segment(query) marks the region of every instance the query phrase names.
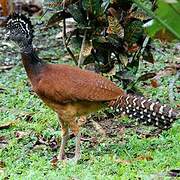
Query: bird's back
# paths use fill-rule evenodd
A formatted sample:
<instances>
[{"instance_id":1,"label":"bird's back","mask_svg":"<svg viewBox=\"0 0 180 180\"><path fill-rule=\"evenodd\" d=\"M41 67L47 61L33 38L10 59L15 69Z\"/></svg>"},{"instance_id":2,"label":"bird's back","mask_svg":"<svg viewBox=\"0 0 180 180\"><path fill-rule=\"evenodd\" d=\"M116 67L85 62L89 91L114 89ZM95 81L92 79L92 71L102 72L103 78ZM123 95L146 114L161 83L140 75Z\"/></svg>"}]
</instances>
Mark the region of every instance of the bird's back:
<instances>
[{"instance_id":1,"label":"bird's back","mask_svg":"<svg viewBox=\"0 0 180 180\"><path fill-rule=\"evenodd\" d=\"M39 76L40 76L40 80L38 84L37 85L38 93L42 93L45 96L53 98L56 98L57 101L64 102L68 102L80 100L93 101L107 101L115 99L124 92L114 84L114 83L102 76L93 72L85 70L81 70L80 68L74 67L67 65L62 65L48 64L48 65L44 67Z\"/></svg>"}]
</instances>

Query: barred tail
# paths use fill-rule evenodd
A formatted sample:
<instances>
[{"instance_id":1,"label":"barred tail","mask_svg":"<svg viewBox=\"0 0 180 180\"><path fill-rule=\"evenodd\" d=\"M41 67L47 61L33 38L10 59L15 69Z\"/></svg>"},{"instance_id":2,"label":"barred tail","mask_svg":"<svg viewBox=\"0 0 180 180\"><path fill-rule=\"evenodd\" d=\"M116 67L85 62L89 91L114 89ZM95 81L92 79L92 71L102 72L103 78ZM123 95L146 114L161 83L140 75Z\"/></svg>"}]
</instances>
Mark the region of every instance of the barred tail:
<instances>
[{"instance_id":1,"label":"barred tail","mask_svg":"<svg viewBox=\"0 0 180 180\"><path fill-rule=\"evenodd\" d=\"M166 105L162 105L158 102L155 102L149 99L147 99L143 97L135 96L127 94L126 94L122 96L121 96L117 99L110 102L109 105L109 106L114 108L117 112L124 114L126 114L130 117L132 117L138 120L139 122L150 125L153 125L162 129L166 129L170 128L172 123L176 120L179 113L178 111L174 110Z\"/></svg>"}]
</instances>

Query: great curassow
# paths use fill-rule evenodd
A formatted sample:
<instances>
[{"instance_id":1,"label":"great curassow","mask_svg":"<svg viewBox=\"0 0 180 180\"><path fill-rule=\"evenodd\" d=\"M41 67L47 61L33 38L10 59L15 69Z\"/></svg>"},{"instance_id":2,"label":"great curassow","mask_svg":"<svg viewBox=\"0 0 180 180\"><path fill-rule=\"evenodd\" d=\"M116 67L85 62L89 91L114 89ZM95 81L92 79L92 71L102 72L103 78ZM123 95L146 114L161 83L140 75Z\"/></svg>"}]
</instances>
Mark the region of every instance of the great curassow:
<instances>
[{"instance_id":1,"label":"great curassow","mask_svg":"<svg viewBox=\"0 0 180 180\"><path fill-rule=\"evenodd\" d=\"M62 137L59 155L58 156L58 160L63 160L65 153L64 149L68 139L69 130L70 128L76 137L75 160L80 159L80 132L79 130L81 122L76 118L80 118L83 116L105 107L115 108L117 112L126 114L130 117L135 118L141 122L156 126L162 129L168 129L178 116L178 111L174 110L166 105L162 105L159 103L146 98L127 94L112 82L104 77L96 73L81 69L77 67L72 67L68 65L51 64L47 64L40 59L36 54L33 48L32 42L33 38L33 28L29 19L23 15L14 14L9 17L6 29L7 30L6 35L7 39L14 41L20 46L23 64L32 85L33 89L44 102L57 113L61 124Z\"/></svg>"}]
</instances>

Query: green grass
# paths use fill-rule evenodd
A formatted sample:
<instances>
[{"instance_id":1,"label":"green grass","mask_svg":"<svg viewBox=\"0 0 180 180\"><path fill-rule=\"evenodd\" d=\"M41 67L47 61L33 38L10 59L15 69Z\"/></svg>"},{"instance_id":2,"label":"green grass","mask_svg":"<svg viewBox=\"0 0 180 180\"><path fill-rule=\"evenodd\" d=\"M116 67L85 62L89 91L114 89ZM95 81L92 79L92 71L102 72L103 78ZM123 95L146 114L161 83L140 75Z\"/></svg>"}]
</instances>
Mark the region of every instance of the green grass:
<instances>
[{"instance_id":1,"label":"green grass","mask_svg":"<svg viewBox=\"0 0 180 180\"><path fill-rule=\"evenodd\" d=\"M167 172L173 169L178 169L180 166L180 158L179 154L180 144L180 125L178 120L171 129L162 133L159 137L141 138L136 132L134 128L126 128L122 136L108 137L102 141L98 133L87 127L82 129L83 135L87 135L95 137L101 142L92 146L90 141L82 143L82 160L76 165L69 163L59 163L57 167L53 167L50 162L53 157L57 155L59 147L54 149L46 145L38 145L34 147L39 137L42 136L48 141L53 137L58 140L60 136L60 130L57 119L55 114L42 103L34 94L30 94L30 87L27 83L27 78L24 69L19 61L20 57L10 56L6 53L0 55L0 63L4 63L4 57L8 57L7 62L15 62L16 65L10 70L4 72L0 72L0 88L6 89L0 95L0 125L5 124L12 121L16 121L15 125L11 126L6 129L0 130L0 139L4 138L7 143L0 142L0 177L3 179L34 179L38 180L43 179L78 179L82 180L101 179L113 179L117 180L122 179L153 179L157 178L170 179ZM160 79L161 86L157 88L152 88L147 80L147 86L143 86L143 82L138 84L139 89L147 96L156 99L160 99L161 102L168 104L168 84L172 77L171 75ZM156 72L163 68L168 60L174 56L171 52L172 46L167 51L165 56L155 53L157 61L154 65L148 64L147 69L141 62L141 72L155 70ZM54 56L60 57L64 53L53 48L46 53L41 52L41 57L52 56L52 52L55 50ZM18 131L29 133L19 139L15 136ZM179 95L175 87L176 104L179 104ZM131 122L128 118L122 118L118 121L129 123ZM71 139L67 151L72 151L73 143ZM28 120L24 113L32 114L32 120ZM180 81L176 81L176 86L179 86ZM97 116L103 116L102 113L98 113ZM55 63L62 63L62 61L55 61ZM12 48L6 51L12 51ZM47 42L48 44L51 39Z\"/></svg>"}]
</instances>

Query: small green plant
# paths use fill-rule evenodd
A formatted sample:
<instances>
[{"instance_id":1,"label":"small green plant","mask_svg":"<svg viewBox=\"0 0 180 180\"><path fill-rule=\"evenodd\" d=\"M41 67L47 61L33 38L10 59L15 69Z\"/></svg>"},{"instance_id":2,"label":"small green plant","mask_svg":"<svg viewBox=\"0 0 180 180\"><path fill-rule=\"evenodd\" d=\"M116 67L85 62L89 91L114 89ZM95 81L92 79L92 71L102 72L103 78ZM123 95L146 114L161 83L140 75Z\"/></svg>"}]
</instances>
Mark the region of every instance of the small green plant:
<instances>
[{"instance_id":1,"label":"small green plant","mask_svg":"<svg viewBox=\"0 0 180 180\"><path fill-rule=\"evenodd\" d=\"M93 1L85 0L79 1L63 1L61 5L56 1L48 2L56 7L61 7L61 10L54 14L50 19L47 26L53 26L54 23L63 21L63 33L62 37L66 48L73 58L76 65L89 67L90 63L92 69L100 73L108 73L113 71L113 78L122 83L124 88L131 88L136 83L130 84L136 81L136 76L134 75L138 72L140 56L145 60L152 63L154 62L150 46L151 40L147 37L143 27L143 24L150 18L134 4L131 0L126 1L114 0L116 1L104 0L91 0ZM69 43L73 40L74 35L80 39L81 46L78 60L73 54L69 47ZM69 29L66 23L70 17L74 19L75 25L73 28ZM150 2L149 6L154 6Z\"/></svg>"}]
</instances>

